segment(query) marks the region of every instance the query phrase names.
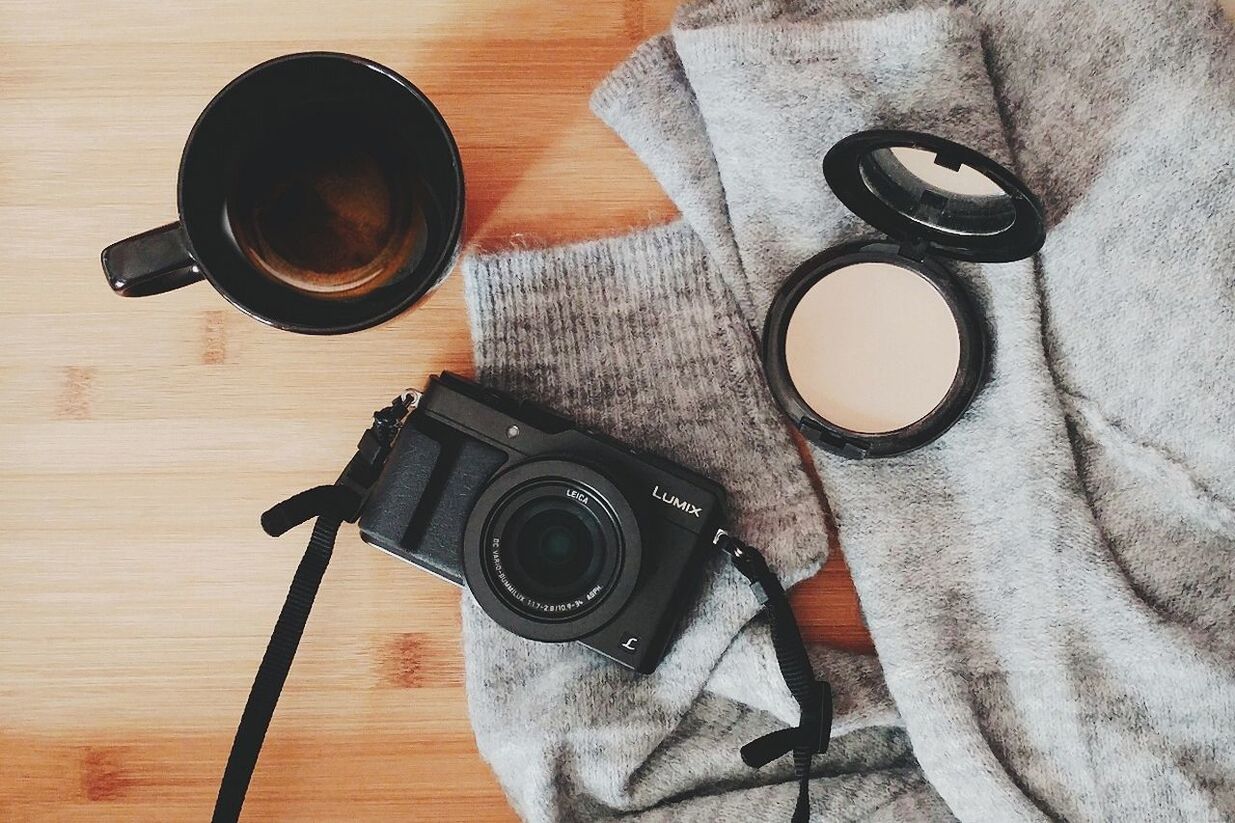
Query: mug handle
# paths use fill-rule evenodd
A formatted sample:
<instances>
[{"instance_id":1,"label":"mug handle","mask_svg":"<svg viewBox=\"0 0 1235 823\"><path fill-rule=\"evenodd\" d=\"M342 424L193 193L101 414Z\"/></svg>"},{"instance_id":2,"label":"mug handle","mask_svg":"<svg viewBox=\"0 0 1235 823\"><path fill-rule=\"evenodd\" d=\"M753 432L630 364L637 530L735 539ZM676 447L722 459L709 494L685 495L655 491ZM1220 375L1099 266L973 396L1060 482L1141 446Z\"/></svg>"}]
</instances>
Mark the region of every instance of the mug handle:
<instances>
[{"instance_id":1,"label":"mug handle","mask_svg":"<svg viewBox=\"0 0 1235 823\"><path fill-rule=\"evenodd\" d=\"M101 263L110 286L118 294L128 297L138 297L162 293L200 281L203 277L200 267L190 252L183 226L176 222L138 234L110 245L101 253Z\"/></svg>"}]
</instances>

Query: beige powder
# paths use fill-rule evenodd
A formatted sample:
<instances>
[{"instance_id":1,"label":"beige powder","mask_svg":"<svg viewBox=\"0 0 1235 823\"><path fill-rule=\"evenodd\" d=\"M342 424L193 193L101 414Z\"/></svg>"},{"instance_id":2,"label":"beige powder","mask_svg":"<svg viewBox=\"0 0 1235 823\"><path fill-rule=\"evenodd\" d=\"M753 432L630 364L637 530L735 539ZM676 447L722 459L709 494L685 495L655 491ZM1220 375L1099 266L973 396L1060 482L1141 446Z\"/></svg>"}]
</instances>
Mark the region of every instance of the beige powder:
<instances>
[{"instance_id":1,"label":"beige powder","mask_svg":"<svg viewBox=\"0 0 1235 823\"><path fill-rule=\"evenodd\" d=\"M960 332L950 308L933 284L913 271L895 264L867 262L846 266L825 276L808 290L793 311L786 334L785 353L790 380L805 403L826 421L852 431L871 434L893 431L918 421L932 411L946 395L960 366Z\"/></svg>"},{"instance_id":2,"label":"beige powder","mask_svg":"<svg viewBox=\"0 0 1235 823\"><path fill-rule=\"evenodd\" d=\"M924 182L938 189L954 194L966 196L996 196L1006 194L1000 186L973 167L963 164L955 171L935 163L935 152L912 147L897 146L890 149L893 156L912 174Z\"/></svg>"}]
</instances>

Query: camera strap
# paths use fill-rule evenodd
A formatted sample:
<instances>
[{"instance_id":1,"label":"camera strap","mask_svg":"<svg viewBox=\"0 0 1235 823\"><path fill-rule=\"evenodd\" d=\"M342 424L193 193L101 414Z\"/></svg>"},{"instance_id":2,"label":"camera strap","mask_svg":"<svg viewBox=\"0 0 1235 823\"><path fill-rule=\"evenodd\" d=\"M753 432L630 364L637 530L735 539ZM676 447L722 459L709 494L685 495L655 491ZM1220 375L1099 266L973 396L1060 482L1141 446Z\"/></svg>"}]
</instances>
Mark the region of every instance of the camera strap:
<instances>
[{"instance_id":1,"label":"camera strap","mask_svg":"<svg viewBox=\"0 0 1235 823\"><path fill-rule=\"evenodd\" d=\"M342 522L356 522L369 491L378 477L400 430L420 399L419 392L408 391L374 414L373 423L360 440L355 454L334 485L314 487L281 502L263 514L261 521L266 534L277 537L310 519L317 518L306 551L299 564L253 682L223 774L211 823L236 823L270 723L331 556ZM792 823L805 823L809 818L809 782L812 757L827 750L832 722L832 696L829 684L816 680L798 627L782 585L759 552L719 529L712 541L726 553L770 615L773 641L783 678L802 711L798 727L778 730L748 743L740 749L743 761L756 769L792 751L799 792Z\"/></svg>"},{"instance_id":2,"label":"camera strap","mask_svg":"<svg viewBox=\"0 0 1235 823\"><path fill-rule=\"evenodd\" d=\"M729 556L734 566L748 581L757 599L769 614L773 643L782 677L800 708L800 720L798 726L777 730L742 746L741 755L747 766L757 769L790 752L793 754L795 776L799 784L798 798L791 823L804 823L810 818L809 784L811 763L815 754L826 752L830 741L833 712L832 690L828 682L816 679L797 623L782 585L761 554L754 548L738 540L722 529L717 532L713 541Z\"/></svg>"},{"instance_id":3,"label":"camera strap","mask_svg":"<svg viewBox=\"0 0 1235 823\"><path fill-rule=\"evenodd\" d=\"M373 423L358 442L357 451L334 485L314 487L281 502L262 515L262 527L270 536L278 536L312 518L317 518L305 553L298 566L253 683L226 764L212 818L213 823L236 823L267 731L323 577L329 563L341 522L356 522L366 496L379 475L400 429L419 399L419 393L409 391L375 414Z\"/></svg>"}]
</instances>

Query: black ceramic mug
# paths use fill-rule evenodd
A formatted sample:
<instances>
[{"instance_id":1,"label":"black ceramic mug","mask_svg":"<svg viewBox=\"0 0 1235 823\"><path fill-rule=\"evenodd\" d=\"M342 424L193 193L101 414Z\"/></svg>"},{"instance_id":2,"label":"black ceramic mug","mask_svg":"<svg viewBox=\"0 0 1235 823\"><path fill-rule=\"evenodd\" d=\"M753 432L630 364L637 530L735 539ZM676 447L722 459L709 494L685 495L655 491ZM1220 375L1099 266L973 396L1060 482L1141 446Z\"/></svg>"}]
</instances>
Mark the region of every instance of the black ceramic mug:
<instances>
[{"instance_id":1,"label":"black ceramic mug","mask_svg":"<svg viewBox=\"0 0 1235 823\"><path fill-rule=\"evenodd\" d=\"M216 95L195 123L182 154L178 184L179 221L115 243L102 252L102 265L112 289L125 297L157 294L205 279L243 312L274 327L303 333L334 334L359 330L387 320L422 298L450 272L461 239L464 207L464 179L458 148L443 117L419 89L390 69L360 57L314 51L275 58L246 71Z\"/></svg>"}]
</instances>

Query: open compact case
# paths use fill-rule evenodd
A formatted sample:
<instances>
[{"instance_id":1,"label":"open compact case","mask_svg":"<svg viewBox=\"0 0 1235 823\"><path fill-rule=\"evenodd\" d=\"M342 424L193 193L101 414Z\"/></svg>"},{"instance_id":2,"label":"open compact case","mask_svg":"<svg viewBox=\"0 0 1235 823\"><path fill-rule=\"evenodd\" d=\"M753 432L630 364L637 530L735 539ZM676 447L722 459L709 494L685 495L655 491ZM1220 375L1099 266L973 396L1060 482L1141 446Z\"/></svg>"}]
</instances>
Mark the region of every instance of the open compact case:
<instances>
[{"instance_id":1,"label":"open compact case","mask_svg":"<svg viewBox=\"0 0 1235 823\"><path fill-rule=\"evenodd\" d=\"M1045 241L1042 204L1012 172L979 152L940 137L913 131L874 130L857 133L838 142L822 161L826 181L845 206L888 237L847 243L823 251L797 267L775 297L766 318L763 340L763 367L773 395L808 440L849 457L892 456L923 446L946 432L968 408L986 374L990 348L987 325L978 305L940 258L979 262L1009 262L1034 255Z\"/></svg>"}]
</instances>

